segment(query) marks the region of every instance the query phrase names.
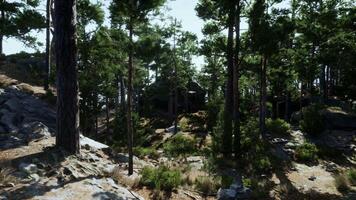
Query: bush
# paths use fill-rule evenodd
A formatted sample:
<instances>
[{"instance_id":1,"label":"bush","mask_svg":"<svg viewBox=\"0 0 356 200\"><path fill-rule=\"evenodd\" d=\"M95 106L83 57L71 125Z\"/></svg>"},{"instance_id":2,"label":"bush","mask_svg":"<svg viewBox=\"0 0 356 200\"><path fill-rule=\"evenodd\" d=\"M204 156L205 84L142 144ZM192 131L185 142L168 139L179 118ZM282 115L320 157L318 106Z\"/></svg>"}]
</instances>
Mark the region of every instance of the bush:
<instances>
[{"instance_id":1,"label":"bush","mask_svg":"<svg viewBox=\"0 0 356 200\"><path fill-rule=\"evenodd\" d=\"M347 175L348 179L352 186L353 184L355 187L356 183L356 170L355 168L351 168L353 169L348 170Z\"/></svg>"},{"instance_id":2,"label":"bush","mask_svg":"<svg viewBox=\"0 0 356 200\"><path fill-rule=\"evenodd\" d=\"M144 167L141 172L141 177L142 175L140 182L142 185L150 187L155 189L162 190L170 191L173 189L178 187L181 183L181 173L177 170L171 170L167 167L165 166L161 166L158 168Z\"/></svg>"},{"instance_id":3,"label":"bush","mask_svg":"<svg viewBox=\"0 0 356 200\"><path fill-rule=\"evenodd\" d=\"M278 118L278 119L273 120L271 119L267 119L266 124L267 129L270 133L283 136L289 134L290 130L291 129L290 124L283 120Z\"/></svg>"},{"instance_id":4,"label":"bush","mask_svg":"<svg viewBox=\"0 0 356 200\"><path fill-rule=\"evenodd\" d=\"M148 156L150 158L154 159L158 159L160 155L159 154L156 149L155 149L151 147L146 148L142 147L137 147L133 148L133 150L134 154L140 158L145 158L143 157Z\"/></svg>"},{"instance_id":5,"label":"bush","mask_svg":"<svg viewBox=\"0 0 356 200\"><path fill-rule=\"evenodd\" d=\"M178 134L170 139L168 142L164 144L163 148L165 153L169 156L176 157L181 155L185 156L185 155L194 153L196 150L195 144L195 140L189 137L187 137L181 134Z\"/></svg>"},{"instance_id":6,"label":"bush","mask_svg":"<svg viewBox=\"0 0 356 200\"><path fill-rule=\"evenodd\" d=\"M195 188L199 191L205 195L210 195L214 193L216 193L220 186L219 183L219 181L214 178L203 176L199 176L195 181Z\"/></svg>"},{"instance_id":7,"label":"bush","mask_svg":"<svg viewBox=\"0 0 356 200\"><path fill-rule=\"evenodd\" d=\"M189 121L187 117L182 117L179 121L179 123L178 123L181 130L184 131L189 131Z\"/></svg>"},{"instance_id":8,"label":"bush","mask_svg":"<svg viewBox=\"0 0 356 200\"><path fill-rule=\"evenodd\" d=\"M305 132L312 135L317 135L321 133L324 129L324 125L323 118L320 112L324 107L324 106L317 104L313 104L309 106L304 108L303 107L302 114L303 118L301 122L300 123L301 129Z\"/></svg>"},{"instance_id":9,"label":"bush","mask_svg":"<svg viewBox=\"0 0 356 200\"><path fill-rule=\"evenodd\" d=\"M318 159L317 152L318 154L318 150L317 148L314 144L308 143L304 143L296 148L295 155L297 159L301 161L312 162Z\"/></svg>"},{"instance_id":10,"label":"bush","mask_svg":"<svg viewBox=\"0 0 356 200\"><path fill-rule=\"evenodd\" d=\"M255 159L254 162L254 169L259 172L265 173L270 171L272 167L272 165L270 159L266 156L262 156L260 157Z\"/></svg>"}]
</instances>

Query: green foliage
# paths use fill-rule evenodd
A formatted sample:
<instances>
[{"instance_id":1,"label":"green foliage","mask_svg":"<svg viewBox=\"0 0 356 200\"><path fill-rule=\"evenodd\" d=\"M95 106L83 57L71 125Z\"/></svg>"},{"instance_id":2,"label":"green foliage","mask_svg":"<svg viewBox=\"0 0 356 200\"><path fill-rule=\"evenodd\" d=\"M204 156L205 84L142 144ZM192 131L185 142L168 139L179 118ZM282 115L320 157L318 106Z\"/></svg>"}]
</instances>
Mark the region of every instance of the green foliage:
<instances>
[{"instance_id":1,"label":"green foliage","mask_svg":"<svg viewBox=\"0 0 356 200\"><path fill-rule=\"evenodd\" d=\"M317 146L311 143L304 143L296 148L295 152L295 156L297 160L308 162L313 162L317 161L318 157L317 155L318 151Z\"/></svg>"},{"instance_id":2,"label":"green foliage","mask_svg":"<svg viewBox=\"0 0 356 200\"><path fill-rule=\"evenodd\" d=\"M142 147L137 147L133 148L134 155L138 156L139 158L143 158L147 156L150 158L154 159L158 159L160 155L159 154L156 149L155 149L152 147L146 147L148 148Z\"/></svg>"},{"instance_id":3,"label":"green foliage","mask_svg":"<svg viewBox=\"0 0 356 200\"><path fill-rule=\"evenodd\" d=\"M150 187L155 189L162 190L170 191L175 188L179 187L181 183L181 173L177 170L171 170L167 167L165 166L161 166L158 168L144 167L141 172L140 171L142 177L141 178L140 182L142 185Z\"/></svg>"},{"instance_id":4,"label":"green foliage","mask_svg":"<svg viewBox=\"0 0 356 200\"><path fill-rule=\"evenodd\" d=\"M173 136L169 141L164 144L163 148L165 153L170 156L175 157L182 155L183 156L194 153L196 151L195 140L189 137L185 136L181 134L176 134L178 135Z\"/></svg>"},{"instance_id":5,"label":"green foliage","mask_svg":"<svg viewBox=\"0 0 356 200\"><path fill-rule=\"evenodd\" d=\"M317 135L321 133L324 129L324 125L323 118L320 112L324 107L324 106L317 104L313 104L309 106L302 109L303 120L300 123L301 129L307 133L311 135Z\"/></svg>"},{"instance_id":6,"label":"green foliage","mask_svg":"<svg viewBox=\"0 0 356 200\"><path fill-rule=\"evenodd\" d=\"M251 170L256 173L265 173L271 170L272 166L270 156L268 153L268 147L261 138L259 133L258 122L255 118L249 118L241 127L241 144L242 152L244 152L243 157L243 161L248 169L246 170Z\"/></svg>"},{"instance_id":7,"label":"green foliage","mask_svg":"<svg viewBox=\"0 0 356 200\"><path fill-rule=\"evenodd\" d=\"M347 176L351 184L355 186L356 184L356 168L351 168L351 169L347 171Z\"/></svg>"},{"instance_id":8,"label":"green foliage","mask_svg":"<svg viewBox=\"0 0 356 200\"><path fill-rule=\"evenodd\" d=\"M286 136L290 134L289 133L291 129L290 124L283 120L278 118L279 119L272 120L274 119L267 119L266 124L267 129L270 133L282 136Z\"/></svg>"},{"instance_id":9,"label":"green foliage","mask_svg":"<svg viewBox=\"0 0 356 200\"><path fill-rule=\"evenodd\" d=\"M178 124L181 130L184 131L189 131L189 119L187 117L183 117L179 120Z\"/></svg>"}]
</instances>

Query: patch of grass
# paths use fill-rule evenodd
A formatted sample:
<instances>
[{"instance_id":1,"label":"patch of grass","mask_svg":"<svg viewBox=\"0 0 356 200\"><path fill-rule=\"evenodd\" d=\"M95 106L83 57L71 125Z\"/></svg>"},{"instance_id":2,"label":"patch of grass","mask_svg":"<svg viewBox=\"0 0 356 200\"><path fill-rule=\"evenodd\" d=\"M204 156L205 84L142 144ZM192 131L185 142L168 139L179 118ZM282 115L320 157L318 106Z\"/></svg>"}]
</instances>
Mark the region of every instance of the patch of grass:
<instances>
[{"instance_id":1,"label":"patch of grass","mask_svg":"<svg viewBox=\"0 0 356 200\"><path fill-rule=\"evenodd\" d=\"M273 120L271 119L267 119L266 124L267 130L271 133L276 135L285 136L289 135L291 128L290 124L283 120L278 118L278 119Z\"/></svg>"},{"instance_id":2,"label":"patch of grass","mask_svg":"<svg viewBox=\"0 0 356 200\"><path fill-rule=\"evenodd\" d=\"M346 175L344 174L338 174L340 175L336 175L335 180L335 185L337 189L341 192L345 192L349 190L350 188L350 184Z\"/></svg>"},{"instance_id":3,"label":"patch of grass","mask_svg":"<svg viewBox=\"0 0 356 200\"><path fill-rule=\"evenodd\" d=\"M183 135L181 134L177 134L177 135L173 137L167 142L163 145L164 152L169 156L173 157L177 157L181 155L184 156L189 154L193 154L196 150L196 146L195 145L196 143L194 139Z\"/></svg>"},{"instance_id":4,"label":"patch of grass","mask_svg":"<svg viewBox=\"0 0 356 200\"><path fill-rule=\"evenodd\" d=\"M11 183L16 183L17 181L17 180L12 174L13 172L14 171L9 168L0 168L0 185L5 185Z\"/></svg>"},{"instance_id":5,"label":"patch of grass","mask_svg":"<svg viewBox=\"0 0 356 200\"><path fill-rule=\"evenodd\" d=\"M158 159L160 155L159 154L156 149L155 149L151 147L146 147L148 148L142 147L135 147L133 150L134 154L140 158L143 158L147 156L152 159Z\"/></svg>"},{"instance_id":6,"label":"patch of grass","mask_svg":"<svg viewBox=\"0 0 356 200\"><path fill-rule=\"evenodd\" d=\"M113 179L126 186L131 188L135 188L139 186L140 180L138 177L134 178L127 176L126 172L123 173L121 169L119 167L115 167L110 175Z\"/></svg>"},{"instance_id":7,"label":"patch of grass","mask_svg":"<svg viewBox=\"0 0 356 200\"><path fill-rule=\"evenodd\" d=\"M351 168L353 169L348 170L346 174L347 174L347 177L351 185L356 186L356 170L355 168Z\"/></svg>"},{"instance_id":8,"label":"patch of grass","mask_svg":"<svg viewBox=\"0 0 356 200\"><path fill-rule=\"evenodd\" d=\"M199 176L195 181L195 188L203 194L207 196L207 195L211 195L216 193L220 186L219 181L214 178L209 177L205 176Z\"/></svg>"},{"instance_id":9,"label":"patch of grass","mask_svg":"<svg viewBox=\"0 0 356 200\"><path fill-rule=\"evenodd\" d=\"M159 190L163 190L170 191L180 186L181 184L181 172L177 170L170 170L168 167L164 166L160 166L159 168L145 167L142 169L141 174L141 178L140 183L145 186Z\"/></svg>"},{"instance_id":10,"label":"patch of grass","mask_svg":"<svg viewBox=\"0 0 356 200\"><path fill-rule=\"evenodd\" d=\"M296 148L295 155L296 159L300 161L311 162L313 162L317 160L318 159L317 152L318 154L318 150L316 146L316 145L309 143L304 143Z\"/></svg>"}]
</instances>

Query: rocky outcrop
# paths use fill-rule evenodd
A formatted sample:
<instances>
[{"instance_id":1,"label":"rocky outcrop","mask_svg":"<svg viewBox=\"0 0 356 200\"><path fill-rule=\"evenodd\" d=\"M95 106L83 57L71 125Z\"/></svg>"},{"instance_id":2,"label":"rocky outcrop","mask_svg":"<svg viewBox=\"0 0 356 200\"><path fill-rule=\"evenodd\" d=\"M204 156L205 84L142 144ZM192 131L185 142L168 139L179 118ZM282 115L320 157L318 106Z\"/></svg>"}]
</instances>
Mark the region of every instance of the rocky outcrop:
<instances>
[{"instance_id":1,"label":"rocky outcrop","mask_svg":"<svg viewBox=\"0 0 356 200\"><path fill-rule=\"evenodd\" d=\"M5 154L12 164L15 171L11 174L19 180L10 184L6 184L0 191L0 199L31 199L42 200L87 199L138 200L144 199L112 179L114 169L125 171L127 168L127 155L114 153L107 145L98 142L81 135L80 140L82 150L80 155L69 155L64 151L59 148L54 147L55 137L56 115L54 109L37 97L22 91L16 85L5 89L0 89L0 160ZM141 167L146 164L139 160L135 156L135 166Z\"/></svg>"}]
</instances>

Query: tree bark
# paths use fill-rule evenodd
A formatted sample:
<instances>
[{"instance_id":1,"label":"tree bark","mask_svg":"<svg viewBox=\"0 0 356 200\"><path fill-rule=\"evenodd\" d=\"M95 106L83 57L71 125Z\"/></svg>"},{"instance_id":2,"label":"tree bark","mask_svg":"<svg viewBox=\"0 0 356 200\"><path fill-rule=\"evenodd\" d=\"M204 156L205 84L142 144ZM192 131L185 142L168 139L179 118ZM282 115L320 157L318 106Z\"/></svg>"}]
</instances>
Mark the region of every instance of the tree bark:
<instances>
[{"instance_id":1,"label":"tree bark","mask_svg":"<svg viewBox=\"0 0 356 200\"><path fill-rule=\"evenodd\" d=\"M222 143L223 143L222 150L224 157L229 157L231 156L232 148L232 129L233 107L233 84L234 62L234 41L233 43L234 35L234 21L235 23L234 14L234 7L232 7L229 12L228 23L228 32L227 55L227 59L228 63L227 70L227 75L226 90L225 97L224 120L224 129Z\"/></svg>"},{"instance_id":2,"label":"tree bark","mask_svg":"<svg viewBox=\"0 0 356 200\"><path fill-rule=\"evenodd\" d=\"M267 99L266 76L266 75L267 56L263 55L262 58L262 62L260 74L260 106L259 125L260 131L262 138L265 138L266 128L266 123L265 125L266 117L266 113L267 109L266 104Z\"/></svg>"},{"instance_id":3,"label":"tree bark","mask_svg":"<svg viewBox=\"0 0 356 200\"><path fill-rule=\"evenodd\" d=\"M129 30L129 37L130 41L129 50L129 58L128 65L129 63L128 70L128 87L127 108L127 125L128 145L129 160L128 167L128 174L131 175L133 174L133 132L132 113L132 109L133 79L133 72L134 68L133 63L133 28L132 19L130 19Z\"/></svg>"},{"instance_id":4,"label":"tree bark","mask_svg":"<svg viewBox=\"0 0 356 200\"><path fill-rule=\"evenodd\" d=\"M51 70L51 50L50 37L51 19L51 10L52 0L47 0L46 11L46 64L45 62L46 68L46 73L44 83L44 89L47 90L49 89L50 76Z\"/></svg>"},{"instance_id":5,"label":"tree bark","mask_svg":"<svg viewBox=\"0 0 356 200\"><path fill-rule=\"evenodd\" d=\"M110 130L109 132L110 120L110 110L109 103L110 105L109 99L110 98L106 97L106 103L105 101L106 105L106 132L109 136Z\"/></svg>"},{"instance_id":6,"label":"tree bark","mask_svg":"<svg viewBox=\"0 0 356 200\"><path fill-rule=\"evenodd\" d=\"M235 56L235 64L233 77L233 81L234 103L234 131L233 129L234 137L234 147L235 159L236 157L238 161L239 160L241 152L241 148L240 125L240 102L239 81L240 71L239 73L240 67L239 55L240 51L240 10L241 12L240 4L240 0L236 2L236 10L235 17L236 15L235 28L236 39Z\"/></svg>"},{"instance_id":7,"label":"tree bark","mask_svg":"<svg viewBox=\"0 0 356 200\"><path fill-rule=\"evenodd\" d=\"M74 154L78 154L80 150L79 139L79 103L78 86L77 67L78 69L77 60L77 50L76 27L77 19L76 4L76 0L55 0L55 27L56 49L57 82L57 130L56 145L63 148L69 152Z\"/></svg>"}]
</instances>

